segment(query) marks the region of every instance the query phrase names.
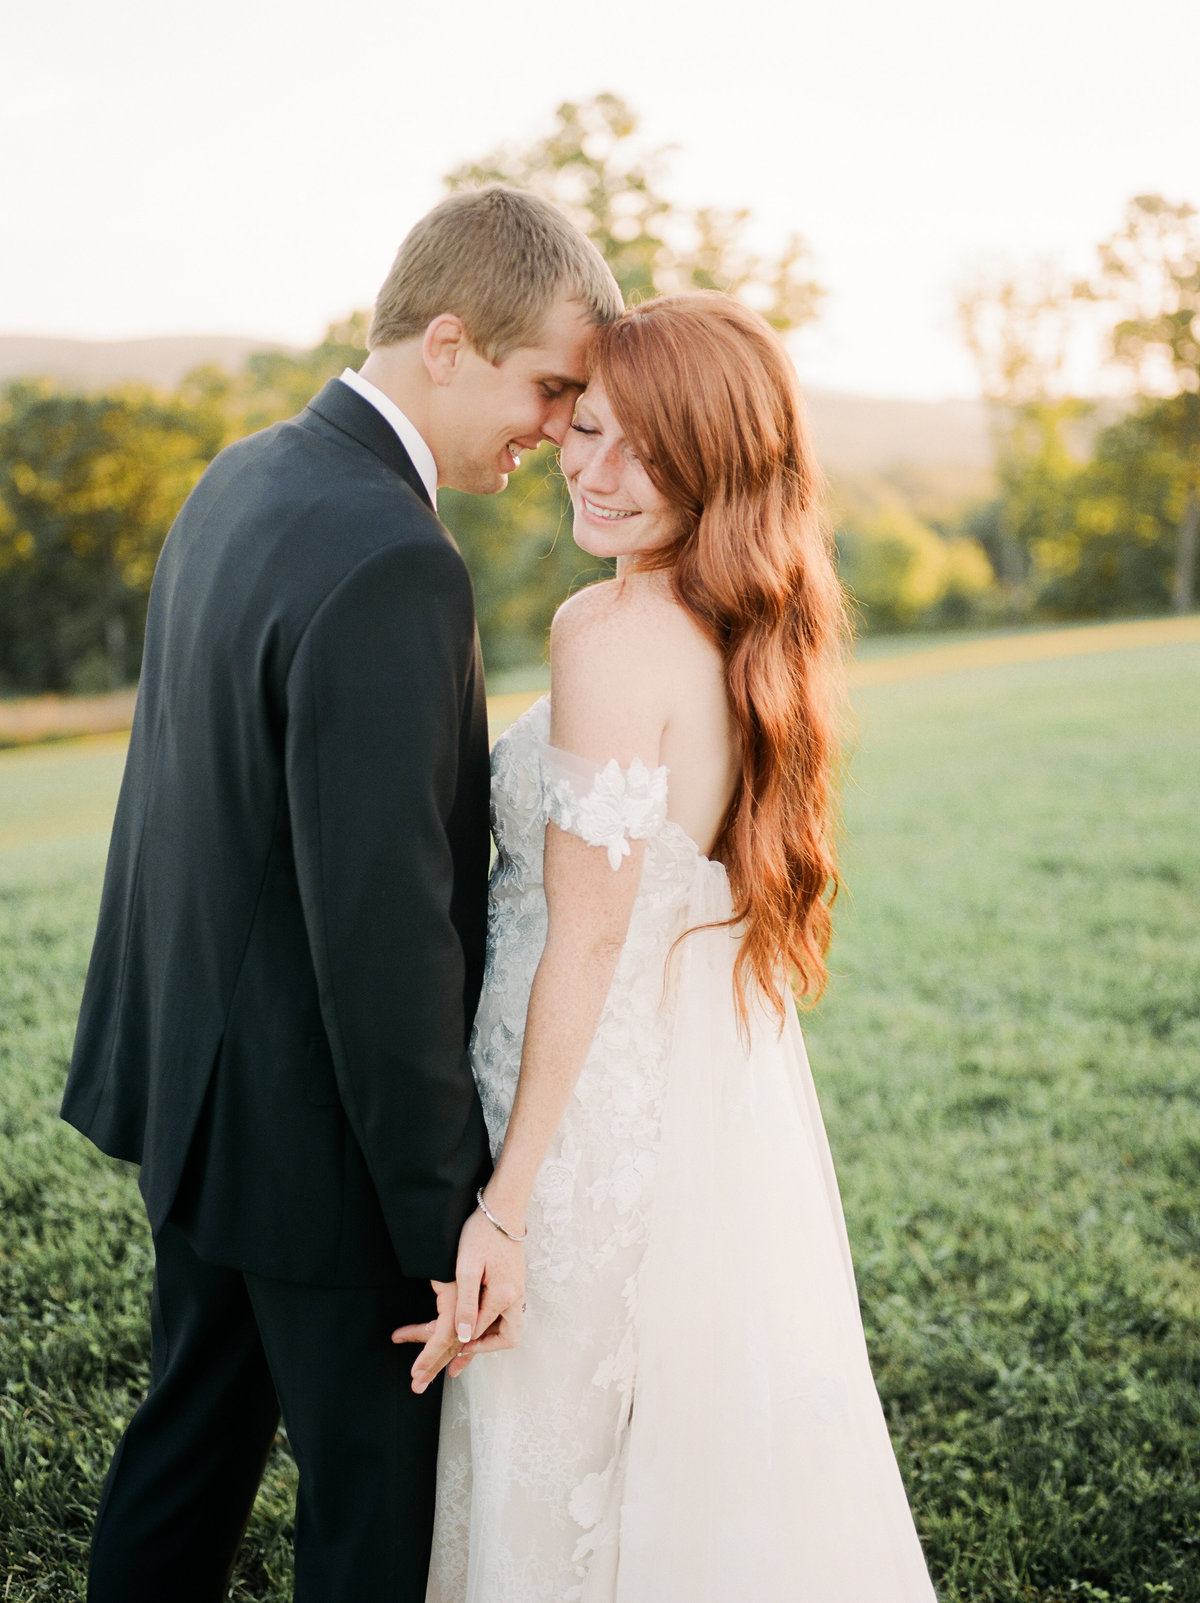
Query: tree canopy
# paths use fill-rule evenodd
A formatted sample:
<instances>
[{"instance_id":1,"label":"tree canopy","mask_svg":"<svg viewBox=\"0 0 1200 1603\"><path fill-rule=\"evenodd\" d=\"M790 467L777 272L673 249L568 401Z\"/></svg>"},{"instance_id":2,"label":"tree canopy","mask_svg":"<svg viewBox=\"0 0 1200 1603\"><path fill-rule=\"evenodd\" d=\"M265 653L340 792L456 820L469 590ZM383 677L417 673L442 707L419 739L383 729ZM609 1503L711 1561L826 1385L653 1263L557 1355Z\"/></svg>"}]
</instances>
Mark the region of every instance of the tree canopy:
<instances>
[{"instance_id":1,"label":"tree canopy","mask_svg":"<svg viewBox=\"0 0 1200 1603\"><path fill-rule=\"evenodd\" d=\"M744 299L781 331L798 327L816 316L823 290L809 275L808 249L801 237L793 234L776 255L764 255L751 248L747 239L748 209L686 208L668 198L663 187L670 151L646 147L640 137L637 115L618 95L601 94L585 102L560 104L550 133L524 147L504 147L447 175L449 189L499 182L533 190L558 205L598 247L613 272L627 304L660 294L693 289L717 289Z\"/></svg>"},{"instance_id":2,"label":"tree canopy","mask_svg":"<svg viewBox=\"0 0 1200 1603\"><path fill-rule=\"evenodd\" d=\"M97 690L121 686L137 676L146 600L162 540L177 510L220 442L184 404L131 384L100 395L63 394L44 382L17 382L0 394L0 685L55 690Z\"/></svg>"},{"instance_id":3,"label":"tree canopy","mask_svg":"<svg viewBox=\"0 0 1200 1603\"><path fill-rule=\"evenodd\" d=\"M1190 203L1169 201L1157 194L1142 194L1129 201L1122 227L1099 246L1097 275L1076 288L1081 297L1107 303L1117 312L1111 335L1113 356L1133 371L1145 395L1165 397L1175 404L1148 408L1146 418L1180 459L1184 489L1178 520L1171 598L1174 610L1185 613L1195 607L1197 550L1200 545L1200 216Z\"/></svg>"}]
</instances>

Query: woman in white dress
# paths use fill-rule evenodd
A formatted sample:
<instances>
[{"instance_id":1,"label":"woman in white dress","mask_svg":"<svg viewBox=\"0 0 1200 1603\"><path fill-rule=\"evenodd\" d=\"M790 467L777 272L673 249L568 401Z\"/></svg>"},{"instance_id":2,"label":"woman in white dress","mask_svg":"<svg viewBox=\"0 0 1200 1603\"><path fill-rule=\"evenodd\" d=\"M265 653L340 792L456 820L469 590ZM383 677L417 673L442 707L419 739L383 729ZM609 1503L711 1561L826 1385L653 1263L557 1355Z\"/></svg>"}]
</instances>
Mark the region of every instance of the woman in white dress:
<instances>
[{"instance_id":1,"label":"woman in white dress","mask_svg":"<svg viewBox=\"0 0 1200 1603\"><path fill-rule=\"evenodd\" d=\"M460 1283L473 1274L470 1236L496 1229L511 1244L513 1285L526 1252L527 1310L519 1346L472 1359L516 1334L495 1329L462 1346L446 1390L429 1603L925 1603L934 1597L870 1372L838 1192L791 996L820 994L835 873L829 838L845 620L793 369L765 321L722 295L650 300L597 333L589 383L561 452L580 546L617 562L615 579L578 592L557 613L551 636L551 689L498 740L493 756L493 823L498 852L491 888L488 965L472 1051L496 1162L460 1256Z\"/></svg>"}]
</instances>

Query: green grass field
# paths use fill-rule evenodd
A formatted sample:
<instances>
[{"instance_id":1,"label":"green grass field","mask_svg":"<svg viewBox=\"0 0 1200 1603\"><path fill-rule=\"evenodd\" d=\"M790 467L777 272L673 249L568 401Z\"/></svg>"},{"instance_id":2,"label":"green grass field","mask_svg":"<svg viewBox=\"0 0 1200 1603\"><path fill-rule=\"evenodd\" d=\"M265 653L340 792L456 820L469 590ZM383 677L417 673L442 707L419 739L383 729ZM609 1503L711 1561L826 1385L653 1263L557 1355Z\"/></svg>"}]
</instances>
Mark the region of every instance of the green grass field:
<instances>
[{"instance_id":1,"label":"green grass field","mask_svg":"<svg viewBox=\"0 0 1200 1603\"><path fill-rule=\"evenodd\" d=\"M1176 643L971 668L860 688L832 987L806 1031L841 1179L876 1372L942 1603L1200 1602L1200 643ZM144 1386L150 1249L133 1178L55 1120L90 934L123 745L104 739L0 754L0 1141L0 1603L81 1598L89 1520L112 1445ZM291 1464L282 1446L274 1458L249 1533L234 1597L287 1598Z\"/></svg>"}]
</instances>

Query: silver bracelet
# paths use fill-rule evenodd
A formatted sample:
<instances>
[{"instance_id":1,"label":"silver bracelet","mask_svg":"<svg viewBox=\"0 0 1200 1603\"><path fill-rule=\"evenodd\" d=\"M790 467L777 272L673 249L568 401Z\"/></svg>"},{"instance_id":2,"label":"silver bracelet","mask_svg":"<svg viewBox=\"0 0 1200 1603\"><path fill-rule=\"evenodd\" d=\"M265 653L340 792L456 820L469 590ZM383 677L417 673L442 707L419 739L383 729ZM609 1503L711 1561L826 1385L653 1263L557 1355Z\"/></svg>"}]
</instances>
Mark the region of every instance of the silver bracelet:
<instances>
[{"instance_id":1,"label":"silver bracelet","mask_svg":"<svg viewBox=\"0 0 1200 1603\"><path fill-rule=\"evenodd\" d=\"M505 1227L489 1210L483 1199L483 1187L477 1190L476 1197L478 1206L484 1216L495 1229L511 1241L518 1243L524 1242L528 1235L528 1228L520 1235L515 1234Z\"/></svg>"}]
</instances>

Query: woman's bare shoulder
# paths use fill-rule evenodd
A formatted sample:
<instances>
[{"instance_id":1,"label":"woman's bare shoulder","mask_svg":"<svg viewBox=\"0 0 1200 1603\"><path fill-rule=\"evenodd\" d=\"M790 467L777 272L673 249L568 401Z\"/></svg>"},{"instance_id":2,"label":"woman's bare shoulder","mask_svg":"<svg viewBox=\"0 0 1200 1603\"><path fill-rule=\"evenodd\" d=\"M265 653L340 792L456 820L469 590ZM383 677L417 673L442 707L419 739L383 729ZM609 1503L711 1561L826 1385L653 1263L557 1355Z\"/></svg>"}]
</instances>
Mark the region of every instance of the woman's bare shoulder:
<instances>
[{"instance_id":1,"label":"woman's bare shoulder","mask_svg":"<svg viewBox=\"0 0 1200 1603\"><path fill-rule=\"evenodd\" d=\"M579 640L586 641L589 636L603 634L621 614L620 584L614 579L588 585L569 596L558 608L552 621L551 634L553 643L567 645Z\"/></svg>"},{"instance_id":2,"label":"woman's bare shoulder","mask_svg":"<svg viewBox=\"0 0 1200 1603\"><path fill-rule=\"evenodd\" d=\"M560 607L551 630L551 663L553 724L573 737L605 727L604 737L632 753L656 761L660 738L671 713L671 680L679 650L680 608L663 585L645 583L646 575L599 583L577 593Z\"/></svg>"},{"instance_id":3,"label":"woman's bare shoulder","mask_svg":"<svg viewBox=\"0 0 1200 1603\"><path fill-rule=\"evenodd\" d=\"M605 654L614 651L633 657L642 668L674 660L681 649L714 649L695 620L674 596L664 575L652 574L617 580L602 581L578 591L560 606L552 624L552 650L576 655Z\"/></svg>"}]
</instances>

